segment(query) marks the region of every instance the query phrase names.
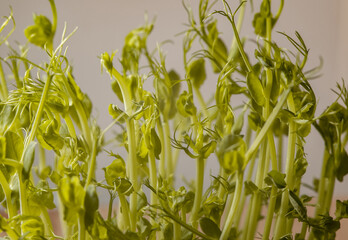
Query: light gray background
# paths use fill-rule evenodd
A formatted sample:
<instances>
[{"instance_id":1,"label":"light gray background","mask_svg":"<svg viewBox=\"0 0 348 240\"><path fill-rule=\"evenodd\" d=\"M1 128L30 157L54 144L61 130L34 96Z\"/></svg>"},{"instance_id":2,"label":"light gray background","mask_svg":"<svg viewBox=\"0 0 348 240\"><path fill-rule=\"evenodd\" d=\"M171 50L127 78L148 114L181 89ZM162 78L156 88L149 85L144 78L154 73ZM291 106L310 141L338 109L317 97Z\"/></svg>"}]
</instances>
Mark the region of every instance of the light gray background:
<instances>
[{"instance_id":1,"label":"light gray background","mask_svg":"<svg viewBox=\"0 0 348 240\"><path fill-rule=\"evenodd\" d=\"M73 65L76 79L82 90L88 94L94 104L94 115L103 128L111 121L107 111L108 104L117 102L111 90L108 74L101 74L99 55L105 51L111 52L117 49L122 50L123 41L128 31L144 23L144 13L147 12L151 21L155 15L157 19L154 31L150 38L150 50L154 47L156 42L160 42L168 39L174 40L174 44L167 44L164 48L167 55L167 66L177 68L183 77L182 57L181 50L182 36L174 36L187 28L183 25L187 20L186 13L183 8L180 0L121 0L56 0L59 21L56 38L60 38L64 23L67 22L67 28L69 33L78 25L78 30L69 41L68 57ZM329 1L325 0L293 0L285 2L285 8L275 30L285 32L293 37L295 30L299 31L310 50L309 66L313 67L319 64L319 57L322 56L324 60L324 66L321 72L323 76L312 82L315 91L319 102L317 114L321 113L335 96L330 89L335 88L336 82L348 77L348 39L347 18L348 2L344 0ZM32 13L43 14L51 18L50 7L48 1L42 0L1 0L0 9L0 16L9 15L9 5L13 8L17 29L11 38L11 42L15 40L21 43L25 43L23 29L27 26L32 24ZM322 161L323 145L317 134L311 134L307 141L306 149L310 166L304 178L306 182L311 183L313 176L319 176ZM195 165L192 160L181 159L178 165L180 174L184 175L189 179L195 175ZM255 39L251 25L252 16L249 6L241 35ZM232 35L230 26L221 18L219 30L223 33L222 37L229 43ZM213 94L209 89L215 89L215 78L210 78L202 88L206 99ZM336 195L348 195L347 183L337 185ZM31 46L30 57L38 62L42 55L35 53L40 51L37 47ZM279 45L290 48L288 42L276 32L273 39L279 40ZM211 161L207 164L216 172L217 162ZM111 159L100 158L98 165L103 165ZM198 0L187 1L193 6L198 5ZM3 46L0 51L2 57L7 51ZM237 1L230 1L232 8L236 7ZM221 7L220 1L215 7ZM256 6L260 1L254 0ZM255 46L249 43L250 48ZM276 5L278 1L273 1Z\"/></svg>"}]
</instances>

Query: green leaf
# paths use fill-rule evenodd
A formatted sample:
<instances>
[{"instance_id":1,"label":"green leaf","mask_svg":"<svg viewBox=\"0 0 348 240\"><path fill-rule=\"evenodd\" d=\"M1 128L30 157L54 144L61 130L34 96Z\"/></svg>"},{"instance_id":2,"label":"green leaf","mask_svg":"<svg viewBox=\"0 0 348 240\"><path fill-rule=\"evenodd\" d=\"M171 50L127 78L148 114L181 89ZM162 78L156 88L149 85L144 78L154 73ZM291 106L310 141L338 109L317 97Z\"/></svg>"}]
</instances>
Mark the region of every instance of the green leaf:
<instances>
[{"instance_id":1,"label":"green leaf","mask_svg":"<svg viewBox=\"0 0 348 240\"><path fill-rule=\"evenodd\" d=\"M151 144L156 158L159 159L159 156L161 152L162 148L161 142L159 137L156 132L154 128L151 128Z\"/></svg>"},{"instance_id":2,"label":"green leaf","mask_svg":"<svg viewBox=\"0 0 348 240\"><path fill-rule=\"evenodd\" d=\"M44 206L49 209L53 209L57 207L56 206L54 203L54 197L52 192L49 188L48 182L45 180L40 180L36 186L36 188L34 192L30 195L30 200L34 202L38 205L40 206Z\"/></svg>"},{"instance_id":3,"label":"green leaf","mask_svg":"<svg viewBox=\"0 0 348 240\"><path fill-rule=\"evenodd\" d=\"M105 168L105 179L108 184L112 186L117 179L120 178L124 178L126 175L126 166L124 161L121 157L117 157L110 165Z\"/></svg>"},{"instance_id":4,"label":"green leaf","mask_svg":"<svg viewBox=\"0 0 348 240\"><path fill-rule=\"evenodd\" d=\"M64 205L74 213L77 213L78 210L83 207L85 194L85 191L80 182L80 179L76 176L69 177L65 177L60 179L59 186L58 184L59 194L60 198Z\"/></svg>"},{"instance_id":5,"label":"green leaf","mask_svg":"<svg viewBox=\"0 0 348 240\"><path fill-rule=\"evenodd\" d=\"M167 223L165 226L163 231L164 239L168 240L172 240L173 238L173 223Z\"/></svg>"},{"instance_id":6,"label":"green leaf","mask_svg":"<svg viewBox=\"0 0 348 240\"><path fill-rule=\"evenodd\" d=\"M343 178L348 174L348 155L345 149L343 149L339 155L339 163L336 169L336 178L341 182L343 182Z\"/></svg>"},{"instance_id":7,"label":"green leaf","mask_svg":"<svg viewBox=\"0 0 348 240\"><path fill-rule=\"evenodd\" d=\"M21 229L25 236L25 239L41 239L41 237L45 235L44 226L43 222L42 222L41 218L37 217L27 216L29 217L22 217L24 221L23 222L21 225Z\"/></svg>"},{"instance_id":8,"label":"green leaf","mask_svg":"<svg viewBox=\"0 0 348 240\"><path fill-rule=\"evenodd\" d=\"M108 108L109 114L111 115L113 119L115 119L119 118L119 122L122 123L126 122L125 121L125 118L126 114L117 106L113 104L110 104ZM124 117L119 117L123 114Z\"/></svg>"},{"instance_id":9,"label":"green leaf","mask_svg":"<svg viewBox=\"0 0 348 240\"><path fill-rule=\"evenodd\" d=\"M99 207L99 201L95 185L90 185L86 188L86 192L84 202L84 209L86 210L85 213L84 219L86 227L88 228L93 224L95 216L95 214Z\"/></svg>"},{"instance_id":10,"label":"green leaf","mask_svg":"<svg viewBox=\"0 0 348 240\"><path fill-rule=\"evenodd\" d=\"M246 191L246 195L251 194L252 194L260 189L256 186L256 184L249 180L247 181L244 182L244 183Z\"/></svg>"},{"instance_id":11,"label":"green leaf","mask_svg":"<svg viewBox=\"0 0 348 240\"><path fill-rule=\"evenodd\" d=\"M22 155L24 147L23 141L21 137L17 133L10 131L8 131L5 136L6 140L6 157L12 159L19 161Z\"/></svg>"},{"instance_id":12,"label":"green leaf","mask_svg":"<svg viewBox=\"0 0 348 240\"><path fill-rule=\"evenodd\" d=\"M216 223L209 218L205 217L204 217L199 220L199 221L201 228L204 233L209 236L217 239L220 237L221 233L221 231Z\"/></svg>"},{"instance_id":13,"label":"green leaf","mask_svg":"<svg viewBox=\"0 0 348 240\"><path fill-rule=\"evenodd\" d=\"M188 66L188 71L187 75L190 80L192 81L192 85L196 88L199 89L200 87L204 82L206 78L205 63L205 62L204 58L199 58L199 59L192 61Z\"/></svg>"},{"instance_id":14,"label":"green leaf","mask_svg":"<svg viewBox=\"0 0 348 240\"><path fill-rule=\"evenodd\" d=\"M275 170L271 170L267 175L268 175L277 188L282 189L286 187L285 177L286 175Z\"/></svg>"},{"instance_id":15,"label":"green leaf","mask_svg":"<svg viewBox=\"0 0 348 240\"><path fill-rule=\"evenodd\" d=\"M294 208L295 210L299 215L301 220L303 221L307 219L307 210L305 206L303 204L301 200L293 191L289 190L289 199L291 204Z\"/></svg>"},{"instance_id":16,"label":"green leaf","mask_svg":"<svg viewBox=\"0 0 348 240\"><path fill-rule=\"evenodd\" d=\"M52 40L52 25L49 19L46 17L42 15L37 15L33 14L34 25L27 27L24 31L24 33L29 42L42 48L44 48L45 44L51 44Z\"/></svg>"},{"instance_id":17,"label":"green leaf","mask_svg":"<svg viewBox=\"0 0 348 240\"><path fill-rule=\"evenodd\" d=\"M263 87L260 80L254 72L249 72L247 75L247 84L249 92L251 96L254 100L259 106L263 106L265 104L266 98Z\"/></svg>"},{"instance_id":18,"label":"green leaf","mask_svg":"<svg viewBox=\"0 0 348 240\"><path fill-rule=\"evenodd\" d=\"M23 159L23 168L22 172L23 176L23 179L28 179L30 175L30 171L33 163L34 162L35 152L35 147L37 143L33 141L31 142L30 142L27 148L23 154L24 154Z\"/></svg>"},{"instance_id":19,"label":"green leaf","mask_svg":"<svg viewBox=\"0 0 348 240\"><path fill-rule=\"evenodd\" d=\"M335 212L336 220L340 220L344 218L348 218L348 200L343 201L337 200L336 201L336 210Z\"/></svg>"},{"instance_id":20,"label":"green leaf","mask_svg":"<svg viewBox=\"0 0 348 240\"><path fill-rule=\"evenodd\" d=\"M193 102L193 98L192 94L188 94L187 91L185 91L181 94L180 94L179 98L177 101L177 108L179 112L182 116L187 117L192 116L196 114L197 110Z\"/></svg>"},{"instance_id":21,"label":"green leaf","mask_svg":"<svg viewBox=\"0 0 348 240\"><path fill-rule=\"evenodd\" d=\"M127 195L128 196L133 192L133 188L132 183L128 180L124 178L117 178L115 182L116 190L121 194Z\"/></svg>"}]
</instances>

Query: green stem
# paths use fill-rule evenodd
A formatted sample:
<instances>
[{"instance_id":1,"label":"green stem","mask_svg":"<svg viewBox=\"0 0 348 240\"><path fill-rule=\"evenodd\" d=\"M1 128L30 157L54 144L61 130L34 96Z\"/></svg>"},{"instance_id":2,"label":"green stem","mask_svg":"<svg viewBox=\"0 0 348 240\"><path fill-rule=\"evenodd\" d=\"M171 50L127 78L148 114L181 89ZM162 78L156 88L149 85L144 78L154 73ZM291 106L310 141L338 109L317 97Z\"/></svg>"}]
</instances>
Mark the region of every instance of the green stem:
<instances>
[{"instance_id":1,"label":"green stem","mask_svg":"<svg viewBox=\"0 0 348 240\"><path fill-rule=\"evenodd\" d=\"M201 106L203 113L206 119L207 117L208 121L209 124L208 125L209 127L210 123L209 116L210 116L207 109L208 109L204 99L199 89L200 88L194 88L195 93Z\"/></svg>"},{"instance_id":2,"label":"green stem","mask_svg":"<svg viewBox=\"0 0 348 240\"><path fill-rule=\"evenodd\" d=\"M113 203L114 199L112 194L110 190L109 192L110 198L108 208L108 213L107 220L110 221L112 216Z\"/></svg>"},{"instance_id":3,"label":"green stem","mask_svg":"<svg viewBox=\"0 0 348 240\"><path fill-rule=\"evenodd\" d=\"M54 235L53 228L53 227L50 216L49 217L48 211L46 207L42 207L41 209L42 215L44 220L45 230L47 233L53 233Z\"/></svg>"},{"instance_id":4,"label":"green stem","mask_svg":"<svg viewBox=\"0 0 348 240\"><path fill-rule=\"evenodd\" d=\"M174 234L173 239L176 240L181 240L181 225L178 223L174 221Z\"/></svg>"},{"instance_id":5,"label":"green stem","mask_svg":"<svg viewBox=\"0 0 348 240\"><path fill-rule=\"evenodd\" d=\"M85 226L84 219L84 211L82 210L80 210L78 214L79 218L78 216L78 240L85 240L86 238Z\"/></svg>"},{"instance_id":6,"label":"green stem","mask_svg":"<svg viewBox=\"0 0 348 240\"><path fill-rule=\"evenodd\" d=\"M257 191L255 191L251 199L252 199L250 207L251 207L251 216L249 219L247 235L247 239L254 239L254 234L256 230L257 224L259 220L259 218L262 202L261 196L261 192ZM267 145L267 140L262 143L259 162L256 175L256 183L255 181L256 186L260 189L262 189L266 162L267 158L266 159Z\"/></svg>"},{"instance_id":7,"label":"green stem","mask_svg":"<svg viewBox=\"0 0 348 240\"><path fill-rule=\"evenodd\" d=\"M157 127L160 140L161 144L162 142L161 149L159 165L159 172L160 176L164 179L166 179L166 170L165 153L164 146L165 140L163 128L162 122L159 119L157 122Z\"/></svg>"},{"instance_id":8,"label":"green stem","mask_svg":"<svg viewBox=\"0 0 348 240\"><path fill-rule=\"evenodd\" d=\"M89 161L88 171L87 178L85 186L85 190L91 184L92 180L95 176L96 162L97 151L98 145L98 141L96 138L92 147L92 152L91 157Z\"/></svg>"},{"instance_id":9,"label":"green stem","mask_svg":"<svg viewBox=\"0 0 348 240\"><path fill-rule=\"evenodd\" d=\"M157 190L157 176L156 161L155 156L152 149L151 151L150 149L149 154L149 163L150 170L149 168L150 176L150 183L153 188ZM151 192L151 202L150 200L151 205L153 205L157 204L158 201L156 193L155 194L152 190Z\"/></svg>"},{"instance_id":10,"label":"green stem","mask_svg":"<svg viewBox=\"0 0 348 240\"><path fill-rule=\"evenodd\" d=\"M123 224L124 224L126 228L125 230L129 230L129 228L131 225L131 219L129 215L130 215L130 211L128 203L124 194L119 194L120 205L123 219Z\"/></svg>"},{"instance_id":11,"label":"green stem","mask_svg":"<svg viewBox=\"0 0 348 240\"><path fill-rule=\"evenodd\" d=\"M6 81L5 76L4 74L2 64L0 59L0 87L1 85L0 94L0 99L1 101L5 101L7 99L8 95L8 90Z\"/></svg>"},{"instance_id":12,"label":"green stem","mask_svg":"<svg viewBox=\"0 0 348 240\"><path fill-rule=\"evenodd\" d=\"M12 219L16 214L15 204L14 206L12 203L11 190L7 181L2 171L0 169L0 183L2 187L5 196L7 207L8 219Z\"/></svg>"},{"instance_id":13,"label":"green stem","mask_svg":"<svg viewBox=\"0 0 348 240\"><path fill-rule=\"evenodd\" d=\"M307 223L303 223L302 226L300 234L298 239L303 240L301 239L305 239L307 231L308 225Z\"/></svg>"},{"instance_id":14,"label":"green stem","mask_svg":"<svg viewBox=\"0 0 348 240\"><path fill-rule=\"evenodd\" d=\"M244 4L240 7L238 19L237 26L236 25L237 32L241 32L240 31L243 23L245 12L246 7L244 6L247 4ZM234 35L230 49L229 55L228 58L228 62L234 55L235 57L236 52L238 51L238 47L237 43L236 36ZM241 0L240 2L242 2Z\"/></svg>"},{"instance_id":15,"label":"green stem","mask_svg":"<svg viewBox=\"0 0 348 240\"><path fill-rule=\"evenodd\" d=\"M246 161L250 161L251 157L255 152L258 148L260 144L263 140L278 114L285 102L291 90L291 87L287 88L289 89L284 90L280 98L280 99L271 113L262 128L252 144L245 155Z\"/></svg>"},{"instance_id":16,"label":"green stem","mask_svg":"<svg viewBox=\"0 0 348 240\"><path fill-rule=\"evenodd\" d=\"M173 166L172 149L170 138L170 128L169 124L168 119L167 117L163 116L163 120L164 136L165 151L166 167L167 172L166 175L168 182L171 186L173 183L173 173L174 175Z\"/></svg>"},{"instance_id":17,"label":"green stem","mask_svg":"<svg viewBox=\"0 0 348 240\"><path fill-rule=\"evenodd\" d=\"M296 128L297 130L296 124L293 119L291 119L289 125L287 154L286 167L286 176L287 188L282 195L281 206L279 214L277 221L275 232L275 239L278 239L286 233L286 215L288 211L289 197L289 190L293 190L294 184L294 161L296 141ZM295 112L296 111L292 95L290 92L288 99L288 106L290 111Z\"/></svg>"},{"instance_id":18,"label":"green stem","mask_svg":"<svg viewBox=\"0 0 348 240\"><path fill-rule=\"evenodd\" d=\"M243 186L243 172L239 173L238 171L237 176L236 191L235 191L233 199L233 202L226 221L220 237L220 240L227 240L228 238L233 225L233 220L238 208L241 195Z\"/></svg>"},{"instance_id":19,"label":"green stem","mask_svg":"<svg viewBox=\"0 0 348 240\"><path fill-rule=\"evenodd\" d=\"M234 32L234 36L236 40L238 47L240 53L247 68L250 73L252 71L252 67L249 61L245 52L239 36L238 30L234 21L233 16L230 20Z\"/></svg>"},{"instance_id":20,"label":"green stem","mask_svg":"<svg viewBox=\"0 0 348 240\"><path fill-rule=\"evenodd\" d=\"M31 129L30 133L25 142L23 153L20 162L23 163L23 158L27 148L29 145L29 143L33 141L35 137L38 126L41 121L41 119L46 101L48 94L50 86L52 80L52 76L50 75L49 75L46 80L42 94L38 107Z\"/></svg>"},{"instance_id":21,"label":"green stem","mask_svg":"<svg viewBox=\"0 0 348 240\"><path fill-rule=\"evenodd\" d=\"M72 137L75 139L76 139L76 133L74 125L72 120L70 116L68 115L66 115L64 119L68 128L69 133L71 136Z\"/></svg>"},{"instance_id":22,"label":"green stem","mask_svg":"<svg viewBox=\"0 0 348 240\"><path fill-rule=\"evenodd\" d=\"M263 233L262 240L268 240L269 238L270 233L273 219L274 212L276 204L277 196L277 188L274 186L272 186L272 187L269 204L268 203L268 208L266 220Z\"/></svg>"},{"instance_id":23,"label":"green stem","mask_svg":"<svg viewBox=\"0 0 348 240\"><path fill-rule=\"evenodd\" d=\"M195 195L194 202L191 215L190 217L190 221L193 227L197 228L198 224L198 217L201 206L203 192L204 172L204 159L200 156L196 161L196 174Z\"/></svg>"},{"instance_id":24,"label":"green stem","mask_svg":"<svg viewBox=\"0 0 348 240\"><path fill-rule=\"evenodd\" d=\"M138 178L137 172L138 172L137 166L136 149L137 149L135 136L134 119L127 119L126 123L127 123L128 145L128 159L129 179L133 186L134 192L131 193L130 198L130 230L134 232L136 231L137 203L137 193L139 189L138 184L137 178Z\"/></svg>"},{"instance_id":25,"label":"green stem","mask_svg":"<svg viewBox=\"0 0 348 240\"><path fill-rule=\"evenodd\" d=\"M236 223L242 223L241 218L243 212L245 208L245 204L247 196L245 193L244 193L240 202L240 206L236 215L235 220ZM250 181L252 177L256 161L256 153L252 158L249 166L248 173L246 179L246 181ZM245 215L249 217L246 219L245 220L243 235L245 236L248 225L247 223L247 219L249 219L250 215L251 215L251 209L249 208L247 213Z\"/></svg>"}]
</instances>

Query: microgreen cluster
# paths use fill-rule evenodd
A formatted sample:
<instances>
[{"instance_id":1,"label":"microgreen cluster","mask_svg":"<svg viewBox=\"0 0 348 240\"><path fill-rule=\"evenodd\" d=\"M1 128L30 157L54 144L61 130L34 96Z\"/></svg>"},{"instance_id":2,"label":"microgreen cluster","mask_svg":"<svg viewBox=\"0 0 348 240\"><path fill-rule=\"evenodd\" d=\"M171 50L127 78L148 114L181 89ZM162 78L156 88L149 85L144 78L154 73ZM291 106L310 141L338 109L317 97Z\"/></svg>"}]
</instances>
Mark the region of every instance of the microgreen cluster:
<instances>
[{"instance_id":1,"label":"microgreen cluster","mask_svg":"<svg viewBox=\"0 0 348 240\"><path fill-rule=\"evenodd\" d=\"M278 33L289 40L288 50L277 45L272 39L273 30L283 10L284 0L280 0L279 9L274 11L270 0L263 0L259 6L250 2L256 12L252 23L255 31L254 54L246 53L244 46L246 40L239 35L245 10L250 5L242 1L237 9L231 9L226 1L222 1L223 10L214 10L215 6L207 0L199 0L197 17L192 8L184 4L189 21L183 34L183 58L184 74L167 67L161 44L155 49L148 49L148 38L153 29L153 23L147 22L127 35L121 52L103 53L100 58L103 71L109 74L115 98L108 107L111 124L105 129L100 128L91 114L93 104L77 84L66 51L66 43L75 31L69 34L64 30L58 47L54 44L57 22L57 11L53 0L49 0L53 14L52 21L41 15L34 15L34 23L23 31L29 43L17 50L10 46L8 39L16 26L12 12L4 19L0 28L0 44L10 50L10 55L0 58L0 200L3 212L0 216L1 239L91 239L144 240L165 239L186 240L199 239L240 240L265 239L334 239L342 218L348 218L348 201L337 201L335 215L329 215L336 180L343 181L348 171L348 155L346 149L348 138L348 92L344 82L336 86L337 99L321 114L316 113L317 99L308 80L315 77L317 69L305 69L309 51L299 32L292 34ZM306 138L312 130L318 131L324 142L321 177L309 185L315 194L309 196L301 194L302 178L308 165L305 149ZM180 155L196 163L194 184L177 188L176 166ZM217 19L229 22L233 36L230 47L225 44L218 29ZM214 96L208 102L202 95L201 88L207 78L216 84ZM27 57L29 46L32 50L44 51L48 59L36 64ZM104 151L109 154L103 178L95 175L97 168L103 165L98 154ZM207 159L213 159L219 167L219 174L207 177L206 163ZM100 213L99 199L109 198L108 212L105 216ZM52 214L56 210L61 227L55 229ZM114 136L105 133L117 124L120 130ZM153 83L153 89L145 89L144 81ZM309 207L316 208L313 215L306 213ZM236 99L242 99L243 105L235 105ZM116 56L120 64L114 65ZM202 186L211 183L207 189Z\"/></svg>"}]
</instances>

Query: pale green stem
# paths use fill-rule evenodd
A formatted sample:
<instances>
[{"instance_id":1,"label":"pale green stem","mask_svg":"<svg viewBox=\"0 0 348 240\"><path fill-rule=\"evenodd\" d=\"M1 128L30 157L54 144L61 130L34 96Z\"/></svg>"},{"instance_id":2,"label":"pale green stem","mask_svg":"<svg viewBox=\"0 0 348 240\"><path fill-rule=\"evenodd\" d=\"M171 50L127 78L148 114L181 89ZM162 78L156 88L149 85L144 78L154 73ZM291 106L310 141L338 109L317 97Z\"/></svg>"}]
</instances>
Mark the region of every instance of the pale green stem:
<instances>
[{"instance_id":1,"label":"pale green stem","mask_svg":"<svg viewBox=\"0 0 348 240\"><path fill-rule=\"evenodd\" d=\"M11 190L7 181L2 171L0 169L0 183L1 185L5 196L7 207L8 218L11 219L16 215L16 212L15 205L12 204Z\"/></svg>"},{"instance_id":2,"label":"pale green stem","mask_svg":"<svg viewBox=\"0 0 348 240\"><path fill-rule=\"evenodd\" d=\"M8 95L8 90L6 81L5 76L4 74L2 64L0 59L0 85L1 87L0 92L1 96L0 94L0 99L1 101L5 101L7 99Z\"/></svg>"},{"instance_id":3,"label":"pale green stem","mask_svg":"<svg viewBox=\"0 0 348 240\"><path fill-rule=\"evenodd\" d=\"M238 30L233 19L233 17L231 23L234 33L235 37L238 47L240 53L246 66L247 66L248 71L250 72L252 71L252 67L243 48L243 46L240 39Z\"/></svg>"},{"instance_id":4,"label":"pale green stem","mask_svg":"<svg viewBox=\"0 0 348 240\"><path fill-rule=\"evenodd\" d=\"M247 238L245 239L254 239L254 234L256 230L257 224L259 220L260 211L262 202L261 195L260 191L255 191L252 197L250 208L251 206L251 215L249 219L247 234ZM261 146L260 158L259 161L256 175L256 179L255 183L258 188L262 190L266 162L267 158L266 159L267 147L267 141L264 141Z\"/></svg>"},{"instance_id":5,"label":"pale green stem","mask_svg":"<svg viewBox=\"0 0 348 240\"><path fill-rule=\"evenodd\" d=\"M241 224L242 222L240 219L245 208L245 204L247 196L245 193L244 193L240 202L240 206L242 206L238 208L238 211L235 218L235 222ZM252 177L256 161L256 155L255 153L251 160L249 167L248 172L246 179L246 181L250 181ZM245 219L245 223L244 225L245 229L243 231L243 235L247 233L245 231L247 228L247 219ZM247 214L246 212L246 216L250 216L251 212L251 210L249 207ZM238 226L240 227L239 224Z\"/></svg>"},{"instance_id":6,"label":"pale green stem","mask_svg":"<svg viewBox=\"0 0 348 240\"><path fill-rule=\"evenodd\" d=\"M70 116L68 115L66 115L64 119L67 125L68 129L68 130L72 138L73 137L75 140L76 138L76 133L74 125L72 120Z\"/></svg>"},{"instance_id":7,"label":"pale green stem","mask_svg":"<svg viewBox=\"0 0 348 240\"><path fill-rule=\"evenodd\" d=\"M128 203L124 194L119 194L120 205L122 213L124 227L127 228L124 230L129 230L129 228L131 225L130 215L130 211Z\"/></svg>"},{"instance_id":8,"label":"pale green stem","mask_svg":"<svg viewBox=\"0 0 348 240\"><path fill-rule=\"evenodd\" d=\"M137 176L138 168L137 163L136 148L137 150L136 144L134 124L134 120L132 119L127 119L126 123L127 123L128 145L128 162L129 176L130 182L131 182L133 186L134 192L131 193L130 198L130 230L135 232L136 230L137 202L137 193L139 189L138 184L138 174Z\"/></svg>"},{"instance_id":9,"label":"pale green stem","mask_svg":"<svg viewBox=\"0 0 348 240\"><path fill-rule=\"evenodd\" d=\"M42 215L44 220L45 230L45 232L53 233L54 235L53 228L50 216L49 217L48 211L46 207L42 207L41 210Z\"/></svg>"},{"instance_id":10,"label":"pale green stem","mask_svg":"<svg viewBox=\"0 0 348 240\"><path fill-rule=\"evenodd\" d=\"M276 225L275 232L275 239L278 239L282 236L286 234L286 215L288 211L289 199L289 190L293 190L294 180L294 161L296 142L296 124L293 119L291 119L289 125L288 141L286 167L286 175L287 189L283 191L281 202L281 206ZM296 112L295 106L293 100L292 94L290 92L288 99L288 106L290 111Z\"/></svg>"},{"instance_id":11,"label":"pale green stem","mask_svg":"<svg viewBox=\"0 0 348 240\"><path fill-rule=\"evenodd\" d=\"M237 224L232 222L234 221L233 220L238 208L241 195L243 186L243 172L239 173L238 171L237 176L237 178L236 189L234 194L233 201L231 208L231 209L228 215L223 229L220 238L220 240L227 240L229 236L231 230L233 226L233 224Z\"/></svg>"},{"instance_id":12,"label":"pale green stem","mask_svg":"<svg viewBox=\"0 0 348 240\"><path fill-rule=\"evenodd\" d=\"M210 122L208 110L206 109L208 109L204 99L199 89L200 88L194 88L195 93L201 106L202 111L206 119L207 118L208 120L208 124L206 125L210 126Z\"/></svg>"},{"instance_id":13,"label":"pale green stem","mask_svg":"<svg viewBox=\"0 0 348 240\"><path fill-rule=\"evenodd\" d=\"M198 224L198 217L201 206L203 192L204 172L204 159L200 156L196 161L196 174L195 191L195 195L194 202L190 218L191 225L195 228L197 228Z\"/></svg>"},{"instance_id":14,"label":"pale green stem","mask_svg":"<svg viewBox=\"0 0 348 240\"><path fill-rule=\"evenodd\" d=\"M159 165L159 172L160 176L164 179L166 179L166 163L165 148L164 146L165 140L163 128L162 122L159 119L157 122L157 127L160 140L161 144L161 149Z\"/></svg>"},{"instance_id":15,"label":"pale green stem","mask_svg":"<svg viewBox=\"0 0 348 240\"><path fill-rule=\"evenodd\" d=\"M172 185L173 183L173 173L174 175L173 166L172 149L170 138L170 128L169 124L168 119L167 117L163 116L163 120L164 136L165 151L166 167L166 172L167 170L166 176L169 184Z\"/></svg>"},{"instance_id":16,"label":"pale green stem","mask_svg":"<svg viewBox=\"0 0 348 240\"><path fill-rule=\"evenodd\" d=\"M85 186L85 190L91 184L92 180L95 176L96 162L97 151L98 145L98 140L96 139L94 139L94 143L92 147L92 153L89 162L87 178Z\"/></svg>"},{"instance_id":17,"label":"pale green stem","mask_svg":"<svg viewBox=\"0 0 348 240\"><path fill-rule=\"evenodd\" d=\"M181 225L179 223L175 222L174 223L174 235L173 239L176 240L181 240Z\"/></svg>"},{"instance_id":18,"label":"pale green stem","mask_svg":"<svg viewBox=\"0 0 348 240\"><path fill-rule=\"evenodd\" d=\"M237 26L236 27L238 33L239 31L240 33L243 22L245 13L246 5L245 3L240 7L239 14L237 22ZM238 49L237 40L236 41L236 36L234 35L230 49L229 55L228 57L228 61L233 57Z\"/></svg>"},{"instance_id":19,"label":"pale green stem","mask_svg":"<svg viewBox=\"0 0 348 240\"><path fill-rule=\"evenodd\" d=\"M80 210L78 214L78 240L85 240L86 238L85 226L84 219L84 211L82 210Z\"/></svg>"},{"instance_id":20,"label":"pale green stem","mask_svg":"<svg viewBox=\"0 0 348 240\"><path fill-rule=\"evenodd\" d=\"M149 167L150 179L150 183L153 188L157 190L157 172L155 154L154 156L153 150L150 150L149 153ZM157 204L158 201L156 193L155 194L152 190L151 192L151 202L150 200L151 205L153 205Z\"/></svg>"}]
</instances>

